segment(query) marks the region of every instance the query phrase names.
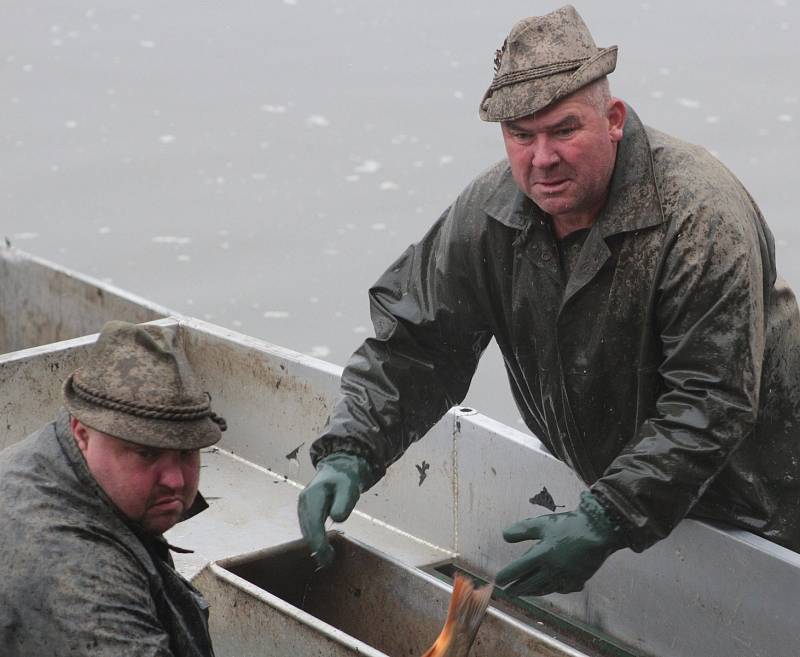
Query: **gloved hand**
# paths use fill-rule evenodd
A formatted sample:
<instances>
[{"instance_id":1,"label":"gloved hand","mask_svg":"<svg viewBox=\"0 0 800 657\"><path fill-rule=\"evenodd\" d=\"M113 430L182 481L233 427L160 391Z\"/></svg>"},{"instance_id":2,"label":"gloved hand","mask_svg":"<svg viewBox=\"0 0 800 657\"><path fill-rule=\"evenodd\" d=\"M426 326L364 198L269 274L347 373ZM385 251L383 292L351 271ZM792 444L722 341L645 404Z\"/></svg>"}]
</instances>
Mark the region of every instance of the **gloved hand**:
<instances>
[{"instance_id":1,"label":"gloved hand","mask_svg":"<svg viewBox=\"0 0 800 657\"><path fill-rule=\"evenodd\" d=\"M317 474L301 493L298 502L298 514L301 531L311 550L313 556L320 567L325 567L333 563L334 551L326 537L325 522L329 515L335 522L342 522L348 518L363 491L372 483L370 467L364 458L349 453L333 453L317 462Z\"/></svg>"},{"instance_id":2,"label":"gloved hand","mask_svg":"<svg viewBox=\"0 0 800 657\"><path fill-rule=\"evenodd\" d=\"M566 593L580 591L588 580L612 553L626 546L621 529L615 526L598 500L589 492L582 492L579 507L574 511L545 515L521 521L503 531L504 540L513 543L521 541L539 539L538 543L529 549L524 555L501 570L496 577L496 584L502 587L511 583L505 590L512 595L527 595L540 596L555 592Z\"/></svg>"}]
</instances>

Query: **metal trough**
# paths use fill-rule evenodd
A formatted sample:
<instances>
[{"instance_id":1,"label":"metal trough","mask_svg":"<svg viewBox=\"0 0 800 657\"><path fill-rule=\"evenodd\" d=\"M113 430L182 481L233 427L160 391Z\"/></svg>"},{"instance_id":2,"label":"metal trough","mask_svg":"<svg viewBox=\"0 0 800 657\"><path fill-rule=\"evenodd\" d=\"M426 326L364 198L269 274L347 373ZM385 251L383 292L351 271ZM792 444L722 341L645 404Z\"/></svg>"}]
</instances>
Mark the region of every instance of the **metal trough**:
<instances>
[{"instance_id":1,"label":"metal trough","mask_svg":"<svg viewBox=\"0 0 800 657\"><path fill-rule=\"evenodd\" d=\"M337 553L335 564L324 571L317 571L305 545L299 541L210 564L193 581L211 603L211 630L218 657L255 657L292 654L337 656L366 655L373 657L421 656L442 629L452 588L430 575L408 567L389 556L337 533L331 537ZM470 655L476 657L579 657L587 654L490 607L479 631Z\"/></svg>"}]
</instances>

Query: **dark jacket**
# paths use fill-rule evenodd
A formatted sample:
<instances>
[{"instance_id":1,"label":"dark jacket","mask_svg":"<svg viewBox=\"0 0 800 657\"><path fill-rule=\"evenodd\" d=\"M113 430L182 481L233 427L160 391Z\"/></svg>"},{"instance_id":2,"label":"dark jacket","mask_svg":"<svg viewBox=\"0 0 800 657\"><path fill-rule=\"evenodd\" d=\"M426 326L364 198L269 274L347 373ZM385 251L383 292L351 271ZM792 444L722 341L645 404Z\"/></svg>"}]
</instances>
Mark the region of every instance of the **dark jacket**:
<instances>
[{"instance_id":1,"label":"dark jacket","mask_svg":"<svg viewBox=\"0 0 800 657\"><path fill-rule=\"evenodd\" d=\"M312 446L312 460L341 449L366 456L377 478L450 407L463 400L483 349L494 336L502 352L514 396L526 424L557 457L567 462L600 497L627 520L630 545L638 551L667 535L687 513L733 523L800 551L800 318L793 294L776 275L772 236L752 198L737 179L709 153L644 126L630 110L618 154L608 202L590 229L570 278L565 281L548 218L517 187L504 161L474 180L417 245L411 246L369 290L375 334L355 352L343 374L341 396L326 432Z\"/></svg>"},{"instance_id":2,"label":"dark jacket","mask_svg":"<svg viewBox=\"0 0 800 657\"><path fill-rule=\"evenodd\" d=\"M122 516L95 482L72 436L66 413L62 411L56 421L0 454L0 654L4 657L214 657L207 628L207 606L199 593L174 570L164 538L141 535Z\"/></svg>"}]
</instances>

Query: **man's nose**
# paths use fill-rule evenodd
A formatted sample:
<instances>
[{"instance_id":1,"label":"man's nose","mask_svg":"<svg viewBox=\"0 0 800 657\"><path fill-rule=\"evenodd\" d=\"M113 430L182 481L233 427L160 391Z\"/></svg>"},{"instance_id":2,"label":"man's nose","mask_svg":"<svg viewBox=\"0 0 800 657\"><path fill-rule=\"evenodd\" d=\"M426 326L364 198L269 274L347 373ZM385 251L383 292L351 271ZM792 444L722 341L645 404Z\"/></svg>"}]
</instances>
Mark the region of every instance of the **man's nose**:
<instances>
[{"instance_id":1,"label":"man's nose","mask_svg":"<svg viewBox=\"0 0 800 657\"><path fill-rule=\"evenodd\" d=\"M550 139L545 135L540 135L532 145L531 163L534 168L541 169L548 169L558 164L560 159L556 149Z\"/></svg>"},{"instance_id":2,"label":"man's nose","mask_svg":"<svg viewBox=\"0 0 800 657\"><path fill-rule=\"evenodd\" d=\"M185 483L186 478L184 472L182 463L179 457L167 459L160 471L159 483L165 487L174 490L179 490L183 488Z\"/></svg>"}]
</instances>

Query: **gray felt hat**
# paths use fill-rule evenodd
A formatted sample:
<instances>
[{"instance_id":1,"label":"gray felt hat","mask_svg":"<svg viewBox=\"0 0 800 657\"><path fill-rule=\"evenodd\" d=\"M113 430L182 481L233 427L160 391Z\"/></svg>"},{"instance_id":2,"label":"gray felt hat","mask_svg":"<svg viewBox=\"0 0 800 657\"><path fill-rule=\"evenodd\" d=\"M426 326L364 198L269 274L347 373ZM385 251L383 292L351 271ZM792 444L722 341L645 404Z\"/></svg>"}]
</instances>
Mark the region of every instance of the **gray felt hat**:
<instances>
[{"instance_id":1,"label":"gray felt hat","mask_svg":"<svg viewBox=\"0 0 800 657\"><path fill-rule=\"evenodd\" d=\"M617 47L598 48L584 22L574 7L568 5L544 16L526 18L515 24L495 59L495 76L480 105L479 114L484 121L507 121L530 115L613 71L616 65Z\"/></svg>"},{"instance_id":2,"label":"gray felt hat","mask_svg":"<svg viewBox=\"0 0 800 657\"><path fill-rule=\"evenodd\" d=\"M176 327L163 327L152 325L137 325L113 320L104 326L86 364L71 374L64 383L63 391L66 409L80 421L98 431L138 444L160 448L185 450L205 447L217 443L226 427L224 419L216 415L210 408L210 396L201 390L187 358Z\"/></svg>"}]
</instances>

